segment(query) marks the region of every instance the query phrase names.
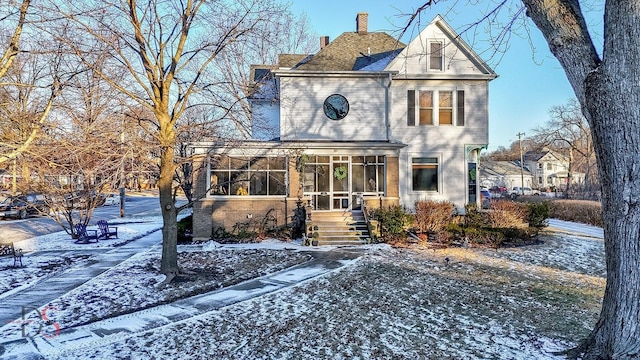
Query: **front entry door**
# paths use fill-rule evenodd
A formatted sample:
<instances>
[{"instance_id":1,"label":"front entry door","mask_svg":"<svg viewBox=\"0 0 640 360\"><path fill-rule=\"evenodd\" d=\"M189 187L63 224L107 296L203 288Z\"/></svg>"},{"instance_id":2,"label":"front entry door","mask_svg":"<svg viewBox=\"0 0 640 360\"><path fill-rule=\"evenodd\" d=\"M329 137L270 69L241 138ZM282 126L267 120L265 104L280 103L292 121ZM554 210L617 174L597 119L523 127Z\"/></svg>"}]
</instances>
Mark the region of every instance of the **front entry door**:
<instances>
[{"instance_id":1,"label":"front entry door","mask_svg":"<svg viewBox=\"0 0 640 360\"><path fill-rule=\"evenodd\" d=\"M350 167L349 156L312 156L312 160L306 164L303 177L304 187L303 196L311 199L311 204L315 210L326 211L349 209L350 185L350 180L349 171Z\"/></svg>"},{"instance_id":2,"label":"front entry door","mask_svg":"<svg viewBox=\"0 0 640 360\"><path fill-rule=\"evenodd\" d=\"M306 163L303 178L303 196L311 199L311 204L315 210L333 211L350 210L360 208L359 197L364 196L384 196L385 157L381 155L375 156L314 156Z\"/></svg>"},{"instance_id":3,"label":"front entry door","mask_svg":"<svg viewBox=\"0 0 640 360\"><path fill-rule=\"evenodd\" d=\"M350 179L350 165L348 156L332 156L332 190L331 194L332 206L332 210L341 210L350 209L350 195L351 191L349 177Z\"/></svg>"}]
</instances>

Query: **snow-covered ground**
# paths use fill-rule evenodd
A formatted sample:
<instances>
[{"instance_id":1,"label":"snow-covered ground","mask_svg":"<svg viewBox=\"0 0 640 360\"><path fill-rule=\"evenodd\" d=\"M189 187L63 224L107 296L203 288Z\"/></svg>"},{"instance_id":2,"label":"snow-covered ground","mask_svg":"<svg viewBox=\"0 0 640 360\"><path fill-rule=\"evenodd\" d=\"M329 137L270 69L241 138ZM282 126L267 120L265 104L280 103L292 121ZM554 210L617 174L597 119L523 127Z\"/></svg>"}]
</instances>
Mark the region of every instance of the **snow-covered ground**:
<instances>
[{"instance_id":1,"label":"snow-covered ground","mask_svg":"<svg viewBox=\"0 0 640 360\"><path fill-rule=\"evenodd\" d=\"M436 250L417 247L398 249L381 244L352 248L307 248L296 243L271 240L255 244L223 245L212 242L199 246L180 246L180 264L193 275L184 276L161 290L156 287L163 277L158 274L160 247L153 246L41 307L51 321L29 335L39 338L14 347L5 346L3 359L31 357L32 343L41 344L49 338L49 348L40 347L41 356L47 359L442 359L546 359L563 358L553 353L571 347L588 334L597 319L605 281L603 242L596 230L582 226L569 232L548 231L541 236L542 244L497 250L456 248ZM143 316L168 316L165 304L257 278L263 278L295 264L303 264L313 256L308 251L322 251L326 253L357 251L357 260L345 261L335 270L209 311L204 310L171 322L117 336L106 336L90 341L54 342L57 329L79 326L123 313L117 320L122 327L135 328ZM67 235L55 234L28 242L32 249L69 249L63 262L49 251L25 256L26 268L12 269L8 258L0 259L0 300L16 292L15 283L35 284L62 271L75 271L91 262L99 253L93 254L86 245L74 245ZM160 219L148 219L143 222L119 225L120 241L124 242L158 228ZM17 321L0 328L0 342L23 337ZM553 222L549 225L556 231L566 224ZM161 233L157 232L146 236L160 239Z\"/></svg>"}]
</instances>

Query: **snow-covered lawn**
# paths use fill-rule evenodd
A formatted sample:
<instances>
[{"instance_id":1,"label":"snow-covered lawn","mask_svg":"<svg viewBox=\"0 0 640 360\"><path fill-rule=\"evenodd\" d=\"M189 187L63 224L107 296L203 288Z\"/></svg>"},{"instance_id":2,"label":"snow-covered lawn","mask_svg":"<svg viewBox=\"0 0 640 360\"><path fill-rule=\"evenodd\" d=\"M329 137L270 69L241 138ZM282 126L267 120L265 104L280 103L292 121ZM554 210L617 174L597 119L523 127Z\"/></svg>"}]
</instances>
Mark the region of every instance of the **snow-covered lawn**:
<instances>
[{"instance_id":1,"label":"snow-covered lawn","mask_svg":"<svg viewBox=\"0 0 640 360\"><path fill-rule=\"evenodd\" d=\"M335 271L284 289L150 330L79 348L63 348L44 354L45 358L76 359L410 359L554 359L553 353L573 346L588 333L597 319L605 282L603 240L572 235L547 233L541 237L543 244L496 250L460 248L437 250L414 247L399 249L378 245L361 247L361 257ZM195 273L159 291L155 286L163 279L158 273L159 252L154 249L139 254L91 281L51 302L59 310L50 314L63 327L86 323L112 314L129 312L222 287L306 261L309 257L304 248L290 243L271 241L267 246L259 244L231 247L210 243L203 246L181 246L180 263ZM9 324L0 330L0 337L16 336L16 324ZM323 249L327 251L341 251L345 249Z\"/></svg>"}]
</instances>

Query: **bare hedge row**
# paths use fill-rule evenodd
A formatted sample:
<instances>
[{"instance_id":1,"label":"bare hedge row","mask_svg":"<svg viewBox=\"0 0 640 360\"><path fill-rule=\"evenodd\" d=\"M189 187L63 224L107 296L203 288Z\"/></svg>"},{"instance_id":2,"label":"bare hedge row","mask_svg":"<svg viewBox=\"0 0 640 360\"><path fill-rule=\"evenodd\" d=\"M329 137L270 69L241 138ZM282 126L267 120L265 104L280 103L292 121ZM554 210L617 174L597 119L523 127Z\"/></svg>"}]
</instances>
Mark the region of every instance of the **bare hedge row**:
<instances>
[{"instance_id":1,"label":"bare hedge row","mask_svg":"<svg viewBox=\"0 0 640 360\"><path fill-rule=\"evenodd\" d=\"M601 204L599 201L583 200L549 200L542 197L533 196L529 197L523 197L519 200L530 202L548 201L550 205L550 217L553 218L598 226L602 227L603 225Z\"/></svg>"}]
</instances>

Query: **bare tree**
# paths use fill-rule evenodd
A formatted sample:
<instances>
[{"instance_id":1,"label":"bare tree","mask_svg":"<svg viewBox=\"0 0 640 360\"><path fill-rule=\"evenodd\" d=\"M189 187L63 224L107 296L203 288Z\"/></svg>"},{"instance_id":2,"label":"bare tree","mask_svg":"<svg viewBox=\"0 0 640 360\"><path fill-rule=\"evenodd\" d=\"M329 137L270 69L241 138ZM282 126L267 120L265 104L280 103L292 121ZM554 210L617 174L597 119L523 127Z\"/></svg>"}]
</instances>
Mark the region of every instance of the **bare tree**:
<instances>
[{"instance_id":1,"label":"bare tree","mask_svg":"<svg viewBox=\"0 0 640 360\"><path fill-rule=\"evenodd\" d=\"M15 24L14 29L0 60L0 78L4 77L11 66L20 49L19 45L23 29L26 22L27 13L29 9L31 0L23 0L17 11L10 3L8 7L7 13L2 15L0 22L4 23L9 21L11 17L18 13L18 18Z\"/></svg>"},{"instance_id":2,"label":"bare tree","mask_svg":"<svg viewBox=\"0 0 640 360\"><path fill-rule=\"evenodd\" d=\"M50 211L48 215L54 220L68 233L75 237L74 225L79 223L87 226L95 208L101 205L101 194L116 182L122 156L119 152L119 131L113 132L110 127L98 126L93 122L76 121L71 124L65 124L38 141L26 155L28 157L31 176L23 182L23 189L45 194ZM102 125L106 125L106 120L98 120Z\"/></svg>"},{"instance_id":3,"label":"bare tree","mask_svg":"<svg viewBox=\"0 0 640 360\"><path fill-rule=\"evenodd\" d=\"M219 108L226 111L225 121L227 128L234 131L221 132L220 137L240 139L254 137L253 131L257 130L261 133L277 133L280 129L271 129L269 123L258 114L252 112L247 98L252 95L252 85L256 83L256 79L252 79L253 71L249 71L250 67L254 65L278 64L278 55L283 54L308 54L316 51L320 44L319 39L312 34L306 17L296 18L289 10L283 10L278 16L272 17L269 21L256 24L256 31L262 36L250 37L246 41L229 43L227 51L223 52L214 60L213 65L217 70L212 74L217 77L209 82L220 83L219 91L208 98L214 100Z\"/></svg>"},{"instance_id":4,"label":"bare tree","mask_svg":"<svg viewBox=\"0 0 640 360\"><path fill-rule=\"evenodd\" d=\"M579 2L575 0L522 0L526 14L541 32L546 40L553 55L558 59L574 91L583 113L591 128L601 183L607 276L607 280L600 317L592 332L578 348L567 354L573 357L580 356L584 359L627 359L640 357L640 273L640 249L638 238L640 231L640 160L638 156L640 140L640 66L640 4L635 0L605 1L603 19L604 48L601 53L597 51ZM427 1L422 8L430 6L436 1Z\"/></svg>"},{"instance_id":5,"label":"bare tree","mask_svg":"<svg viewBox=\"0 0 640 360\"><path fill-rule=\"evenodd\" d=\"M592 183L591 176L595 173L597 173L595 163L595 150L591 135L591 131L588 123L582 112L579 104L574 99L567 104L553 107L550 111L551 118L543 125L536 127L533 131L536 135L538 141L559 151L569 153L569 166L566 192L570 192L572 173L577 170L577 166L580 165L585 174L585 185L590 191Z\"/></svg>"},{"instance_id":6,"label":"bare tree","mask_svg":"<svg viewBox=\"0 0 640 360\"><path fill-rule=\"evenodd\" d=\"M161 269L169 281L179 273L177 261L177 214L183 207L176 207L176 189L174 183L177 165L175 152L178 140L177 126L187 108L201 104L194 100L200 94L217 85L206 80L216 77L207 75L215 69L211 63L233 43L242 41L253 34L261 22L267 22L282 10L273 0L220 1L190 0L179 2L166 0L128 1L113 0L104 2L69 2L61 6L59 0L51 3L66 16L66 20L75 22L77 28L70 46L74 46L78 55L94 52L96 48L107 47L112 55L108 68L116 68L127 72L127 77L98 69L98 74L121 92L153 114L154 138L160 149L160 171L158 183L163 220L163 245ZM77 41L89 38L93 41Z\"/></svg>"},{"instance_id":7,"label":"bare tree","mask_svg":"<svg viewBox=\"0 0 640 360\"><path fill-rule=\"evenodd\" d=\"M32 39L30 47L20 45L28 20L28 12L31 6L31 0L24 0L18 5L12 2L2 5L1 25L11 24L13 30L6 44L5 50L0 58L0 92L1 90L0 110L3 114L3 125L20 123L15 132L10 132L11 126L5 127L0 135L0 164L13 160L28 149L37 138L52 108L55 98L60 94L62 87L59 71L62 65L61 61L62 57L53 44L54 51L46 50L51 48L42 38Z\"/></svg>"}]
</instances>

